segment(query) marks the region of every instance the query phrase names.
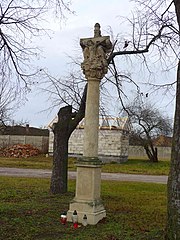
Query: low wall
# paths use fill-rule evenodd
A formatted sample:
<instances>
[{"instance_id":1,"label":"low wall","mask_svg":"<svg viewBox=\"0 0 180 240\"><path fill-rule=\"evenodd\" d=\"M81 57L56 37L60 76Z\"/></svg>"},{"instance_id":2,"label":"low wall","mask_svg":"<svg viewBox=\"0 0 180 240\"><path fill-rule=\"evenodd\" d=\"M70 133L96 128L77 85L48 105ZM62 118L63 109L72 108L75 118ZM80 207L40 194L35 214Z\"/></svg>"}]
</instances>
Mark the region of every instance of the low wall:
<instances>
[{"instance_id":1,"label":"low wall","mask_svg":"<svg viewBox=\"0 0 180 240\"><path fill-rule=\"evenodd\" d=\"M100 130L99 137L99 157L104 161L118 161L122 162L127 160L127 157L131 158L132 157L147 157L144 148L141 146L128 146L128 136L123 135L121 131L111 130L113 131L105 130ZM53 154L53 134L54 133L50 132L50 138L45 136L33 136L11 135L0 135L0 148L10 146L16 144L30 144L39 149L43 153L48 153ZM77 131L74 131L69 140L69 155L81 156L83 153L83 129L77 129ZM170 160L171 154L171 147L158 147L158 157L163 158L169 158Z\"/></svg>"},{"instance_id":2,"label":"low wall","mask_svg":"<svg viewBox=\"0 0 180 240\"><path fill-rule=\"evenodd\" d=\"M0 135L0 148L2 148L10 146L16 144L30 144L37 148L43 153L48 153L49 137L45 136L31 136L13 135Z\"/></svg>"},{"instance_id":3,"label":"low wall","mask_svg":"<svg viewBox=\"0 0 180 240\"><path fill-rule=\"evenodd\" d=\"M146 153L143 147L141 146L129 146L129 152L128 156L129 158L134 157L147 157ZM171 147L157 147L158 151L158 157L161 158L169 158L170 160L171 154Z\"/></svg>"}]
</instances>

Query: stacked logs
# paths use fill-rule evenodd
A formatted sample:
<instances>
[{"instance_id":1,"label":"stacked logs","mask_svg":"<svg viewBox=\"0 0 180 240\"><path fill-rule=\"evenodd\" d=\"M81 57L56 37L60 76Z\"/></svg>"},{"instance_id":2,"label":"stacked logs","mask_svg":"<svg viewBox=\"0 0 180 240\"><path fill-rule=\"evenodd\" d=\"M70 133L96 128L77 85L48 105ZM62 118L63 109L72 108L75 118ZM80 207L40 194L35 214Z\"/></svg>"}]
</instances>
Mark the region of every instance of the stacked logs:
<instances>
[{"instance_id":1,"label":"stacked logs","mask_svg":"<svg viewBox=\"0 0 180 240\"><path fill-rule=\"evenodd\" d=\"M24 158L27 158L33 156L38 156L36 155L40 154L40 150L36 148L29 144L18 144L8 147L0 149L0 156L5 157L9 157L22 158L20 157Z\"/></svg>"}]
</instances>

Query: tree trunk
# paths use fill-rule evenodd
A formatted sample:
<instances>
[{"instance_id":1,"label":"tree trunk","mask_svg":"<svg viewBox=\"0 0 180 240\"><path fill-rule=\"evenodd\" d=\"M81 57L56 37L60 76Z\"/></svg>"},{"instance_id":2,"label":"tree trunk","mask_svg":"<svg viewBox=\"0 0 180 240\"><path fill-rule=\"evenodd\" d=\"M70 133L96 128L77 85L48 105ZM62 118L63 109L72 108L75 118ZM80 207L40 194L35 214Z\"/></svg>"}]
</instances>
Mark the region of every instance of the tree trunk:
<instances>
[{"instance_id":1,"label":"tree trunk","mask_svg":"<svg viewBox=\"0 0 180 240\"><path fill-rule=\"evenodd\" d=\"M166 239L169 240L179 240L180 238L180 59L178 63L177 76L177 81L176 100L176 104L174 122L173 140L172 147L171 160L170 171L168 181L168 190L167 188L168 194L168 202L167 209L168 213L167 226L167 232ZM175 10L176 12L177 20L179 27L179 33L180 31L180 1L178 0L174 0Z\"/></svg>"},{"instance_id":2,"label":"tree trunk","mask_svg":"<svg viewBox=\"0 0 180 240\"><path fill-rule=\"evenodd\" d=\"M148 157L151 162L156 162L157 164L158 161L158 157L157 150L156 146L155 148L151 145L149 150L149 145L144 145L144 148Z\"/></svg>"},{"instance_id":3,"label":"tree trunk","mask_svg":"<svg viewBox=\"0 0 180 240\"><path fill-rule=\"evenodd\" d=\"M180 28L180 1L178 0L174 0L175 9L177 18L178 26L179 24L179 30Z\"/></svg>"},{"instance_id":4,"label":"tree trunk","mask_svg":"<svg viewBox=\"0 0 180 240\"><path fill-rule=\"evenodd\" d=\"M68 188L67 184L68 182L68 178L67 180L68 174L68 141L71 134L74 130L80 121L84 118L85 114L86 97L87 91L87 85L86 83L78 112L72 113L72 106L67 106L60 109L58 113L58 122L54 124L53 131L54 135L53 156L53 166L51 180L50 189L51 193L56 194L61 194L67 192Z\"/></svg>"},{"instance_id":5,"label":"tree trunk","mask_svg":"<svg viewBox=\"0 0 180 240\"><path fill-rule=\"evenodd\" d=\"M167 234L167 238L165 239L172 240L179 240L180 238L180 61L179 61L177 73L177 87L176 102L176 106L174 124L173 141L172 146L171 163L169 176L168 181L168 213Z\"/></svg>"},{"instance_id":6,"label":"tree trunk","mask_svg":"<svg viewBox=\"0 0 180 240\"><path fill-rule=\"evenodd\" d=\"M67 183L68 163L68 150L69 130L69 124L72 117L72 106L67 106L65 107L60 109L59 113L58 114L58 122L54 124L54 130L53 128L54 136L54 142L53 149L54 147L53 156L53 166L51 180L50 191L54 194L63 193L67 192Z\"/></svg>"}]
</instances>

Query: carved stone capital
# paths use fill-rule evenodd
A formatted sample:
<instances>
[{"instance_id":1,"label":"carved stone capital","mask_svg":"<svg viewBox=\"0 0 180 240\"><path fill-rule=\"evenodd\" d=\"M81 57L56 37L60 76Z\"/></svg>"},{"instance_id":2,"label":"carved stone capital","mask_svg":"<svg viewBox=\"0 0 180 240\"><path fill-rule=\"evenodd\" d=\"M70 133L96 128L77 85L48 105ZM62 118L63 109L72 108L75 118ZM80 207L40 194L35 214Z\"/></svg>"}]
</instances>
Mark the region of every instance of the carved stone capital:
<instances>
[{"instance_id":1,"label":"carved stone capital","mask_svg":"<svg viewBox=\"0 0 180 240\"><path fill-rule=\"evenodd\" d=\"M112 47L109 36L101 36L100 27L100 25L96 23L95 26L94 37L92 38L88 38L80 39L80 44L83 50L84 60L82 64L81 63L81 67L86 78L93 78L102 79L107 72L108 71L107 54L111 51Z\"/></svg>"},{"instance_id":2,"label":"carved stone capital","mask_svg":"<svg viewBox=\"0 0 180 240\"><path fill-rule=\"evenodd\" d=\"M102 62L98 63L98 62L95 58L94 61L88 62L83 62L81 65L81 67L86 78L87 79L91 78L95 79L99 79L100 80L104 77L108 70L108 68L107 61L105 60Z\"/></svg>"}]
</instances>

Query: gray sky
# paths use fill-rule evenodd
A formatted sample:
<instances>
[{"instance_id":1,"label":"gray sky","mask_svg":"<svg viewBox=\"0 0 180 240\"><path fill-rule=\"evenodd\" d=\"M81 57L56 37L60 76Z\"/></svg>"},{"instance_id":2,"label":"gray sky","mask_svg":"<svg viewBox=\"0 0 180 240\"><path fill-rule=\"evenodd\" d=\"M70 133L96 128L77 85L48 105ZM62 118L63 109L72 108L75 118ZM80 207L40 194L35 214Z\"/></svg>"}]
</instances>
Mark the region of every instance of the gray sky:
<instances>
[{"instance_id":1,"label":"gray sky","mask_svg":"<svg viewBox=\"0 0 180 240\"><path fill-rule=\"evenodd\" d=\"M104 0L72 0L72 8L76 13L73 15L68 15L66 23L59 24L59 23L52 20L49 27L55 32L51 34L51 39L47 35L43 38L36 40L38 45L43 49L43 57L36 62L36 64L44 68L48 68L51 73L57 76L62 76L67 72L69 67L67 63L69 60L67 55L74 55L77 49L80 49L79 43L79 39L93 36L93 28L95 23L98 22L101 24L101 29L102 35L107 35L108 26L111 26L115 35L123 32L125 38L127 29L124 29L119 16L128 16L133 8L132 1L131 4L127 1L121 0L110 0L112 1ZM28 95L28 102L18 110L15 116L15 120L27 120L31 126L35 126L39 127L46 126L55 116L57 109L53 112L40 112L45 108L47 103L44 95L36 92L33 88L32 93ZM165 111L173 113L173 103L168 104ZM168 102L169 100L162 97L160 101ZM135 74L136 78L140 78L139 72ZM135 72L136 66L132 70ZM173 72L170 78L173 78Z\"/></svg>"}]
</instances>

